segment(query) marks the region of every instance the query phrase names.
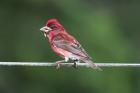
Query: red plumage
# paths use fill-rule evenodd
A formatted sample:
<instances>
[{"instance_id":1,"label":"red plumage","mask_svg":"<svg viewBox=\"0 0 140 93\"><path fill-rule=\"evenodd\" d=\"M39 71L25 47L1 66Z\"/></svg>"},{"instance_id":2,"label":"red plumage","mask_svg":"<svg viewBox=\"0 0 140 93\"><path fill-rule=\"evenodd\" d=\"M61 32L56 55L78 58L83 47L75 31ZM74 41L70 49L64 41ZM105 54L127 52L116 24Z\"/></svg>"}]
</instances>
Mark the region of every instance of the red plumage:
<instances>
[{"instance_id":1,"label":"red plumage","mask_svg":"<svg viewBox=\"0 0 140 93\"><path fill-rule=\"evenodd\" d=\"M68 59L82 61L88 63L91 68L96 69L98 68L99 69L99 67L97 67L97 65L93 63L91 58L86 52L77 40L72 36L66 32L66 31L60 23L55 19L51 19L47 21L46 25L42 28L40 30L44 32L44 36L47 37L48 37L49 41L50 44L53 51L63 58L65 58L65 61L68 61Z\"/></svg>"}]
</instances>

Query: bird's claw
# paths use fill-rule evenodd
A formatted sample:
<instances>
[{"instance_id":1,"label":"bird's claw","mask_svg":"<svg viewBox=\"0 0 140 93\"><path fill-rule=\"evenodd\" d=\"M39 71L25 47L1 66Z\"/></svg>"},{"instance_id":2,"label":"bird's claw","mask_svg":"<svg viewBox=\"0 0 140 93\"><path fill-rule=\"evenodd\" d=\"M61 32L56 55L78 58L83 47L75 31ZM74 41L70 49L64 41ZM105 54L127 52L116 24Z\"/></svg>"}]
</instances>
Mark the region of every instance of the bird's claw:
<instances>
[{"instance_id":1,"label":"bird's claw","mask_svg":"<svg viewBox=\"0 0 140 93\"><path fill-rule=\"evenodd\" d=\"M65 60L62 60L54 62L56 63L56 69L59 69L60 68L60 64L65 62Z\"/></svg>"},{"instance_id":2,"label":"bird's claw","mask_svg":"<svg viewBox=\"0 0 140 93\"><path fill-rule=\"evenodd\" d=\"M58 61L54 63L56 63L56 69L59 69L60 68L60 64L63 63Z\"/></svg>"},{"instance_id":3,"label":"bird's claw","mask_svg":"<svg viewBox=\"0 0 140 93\"><path fill-rule=\"evenodd\" d=\"M77 64L78 63L74 62L73 66L76 70L77 68Z\"/></svg>"},{"instance_id":4,"label":"bird's claw","mask_svg":"<svg viewBox=\"0 0 140 93\"><path fill-rule=\"evenodd\" d=\"M71 60L74 64L73 65L73 66L76 70L78 66L77 67L77 63L81 62L77 59L73 57Z\"/></svg>"},{"instance_id":5,"label":"bird's claw","mask_svg":"<svg viewBox=\"0 0 140 93\"><path fill-rule=\"evenodd\" d=\"M73 67L76 68L77 68L77 65L75 61Z\"/></svg>"}]
</instances>

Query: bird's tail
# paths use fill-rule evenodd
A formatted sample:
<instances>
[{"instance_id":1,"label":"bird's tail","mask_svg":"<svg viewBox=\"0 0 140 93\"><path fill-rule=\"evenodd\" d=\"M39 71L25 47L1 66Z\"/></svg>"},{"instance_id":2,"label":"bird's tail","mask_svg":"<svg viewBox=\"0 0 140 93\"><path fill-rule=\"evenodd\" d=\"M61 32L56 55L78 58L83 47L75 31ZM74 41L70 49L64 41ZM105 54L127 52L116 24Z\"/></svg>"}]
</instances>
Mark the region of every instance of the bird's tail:
<instances>
[{"instance_id":1,"label":"bird's tail","mask_svg":"<svg viewBox=\"0 0 140 93\"><path fill-rule=\"evenodd\" d=\"M94 64L92 60L88 59L82 59L83 62L88 63L90 67L96 70L102 71L102 69L95 64Z\"/></svg>"}]
</instances>

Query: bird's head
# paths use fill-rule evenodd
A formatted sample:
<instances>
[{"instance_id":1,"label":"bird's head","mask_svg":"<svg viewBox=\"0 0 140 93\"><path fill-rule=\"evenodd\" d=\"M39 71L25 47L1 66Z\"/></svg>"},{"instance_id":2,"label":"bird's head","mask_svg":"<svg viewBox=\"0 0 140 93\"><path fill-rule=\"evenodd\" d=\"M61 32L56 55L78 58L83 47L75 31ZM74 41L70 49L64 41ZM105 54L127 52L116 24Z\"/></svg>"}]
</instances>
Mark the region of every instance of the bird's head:
<instances>
[{"instance_id":1,"label":"bird's head","mask_svg":"<svg viewBox=\"0 0 140 93\"><path fill-rule=\"evenodd\" d=\"M52 31L58 31L56 32L61 31L62 28L63 30L63 26L55 19L51 19L49 20L48 20L45 26L40 29L41 31L47 34Z\"/></svg>"}]
</instances>

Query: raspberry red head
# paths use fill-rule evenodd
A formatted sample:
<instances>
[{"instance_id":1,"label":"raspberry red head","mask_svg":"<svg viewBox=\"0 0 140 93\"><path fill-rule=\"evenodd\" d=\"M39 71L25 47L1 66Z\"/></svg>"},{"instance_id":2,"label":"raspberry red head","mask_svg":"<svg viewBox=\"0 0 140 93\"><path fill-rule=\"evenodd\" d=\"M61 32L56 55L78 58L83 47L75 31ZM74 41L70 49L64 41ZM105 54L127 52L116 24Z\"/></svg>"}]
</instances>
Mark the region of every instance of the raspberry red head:
<instances>
[{"instance_id":1,"label":"raspberry red head","mask_svg":"<svg viewBox=\"0 0 140 93\"><path fill-rule=\"evenodd\" d=\"M57 19L51 19L49 20L48 20L46 24L48 27L57 23L58 23Z\"/></svg>"},{"instance_id":2,"label":"raspberry red head","mask_svg":"<svg viewBox=\"0 0 140 93\"><path fill-rule=\"evenodd\" d=\"M58 19L51 19L47 21L46 25L42 28L40 30L47 33L51 31L55 31L53 30L57 31L64 28L63 27L57 20Z\"/></svg>"},{"instance_id":3,"label":"raspberry red head","mask_svg":"<svg viewBox=\"0 0 140 93\"><path fill-rule=\"evenodd\" d=\"M46 26L51 28L53 30L54 29L58 29L62 28L62 25L56 20L58 19L51 19L47 21Z\"/></svg>"}]
</instances>

